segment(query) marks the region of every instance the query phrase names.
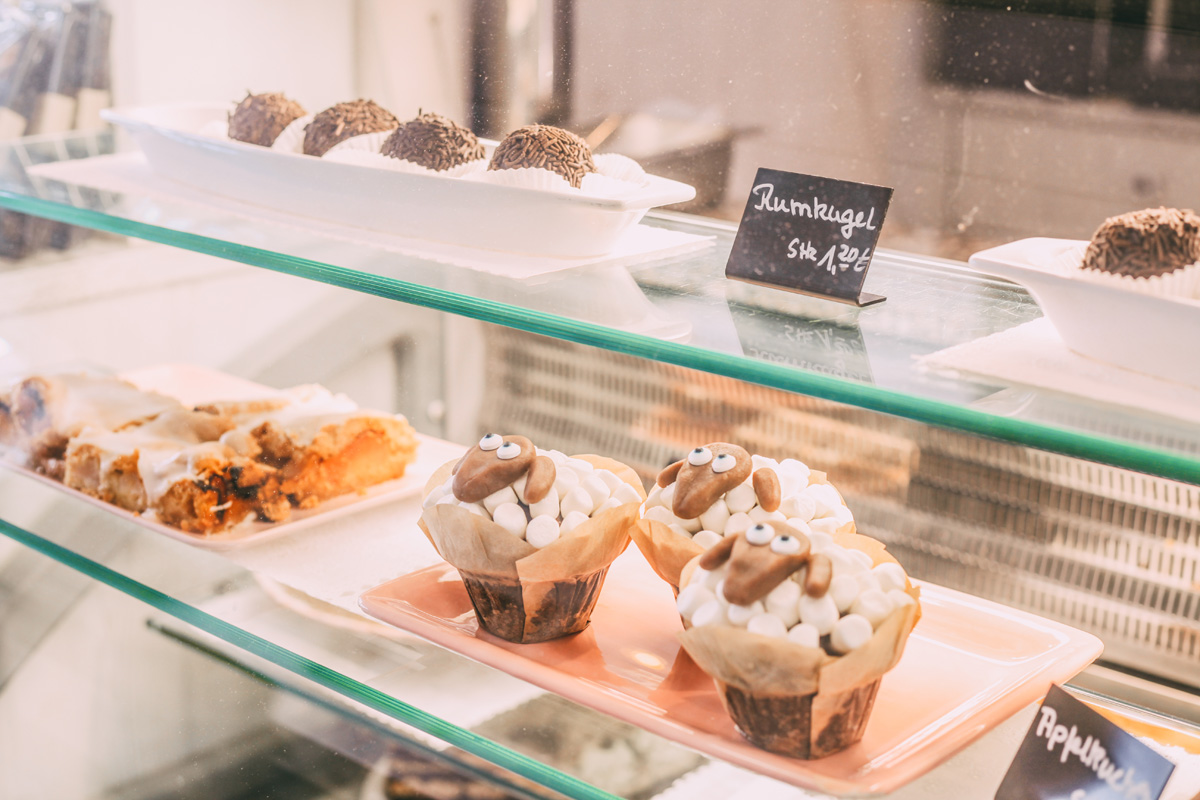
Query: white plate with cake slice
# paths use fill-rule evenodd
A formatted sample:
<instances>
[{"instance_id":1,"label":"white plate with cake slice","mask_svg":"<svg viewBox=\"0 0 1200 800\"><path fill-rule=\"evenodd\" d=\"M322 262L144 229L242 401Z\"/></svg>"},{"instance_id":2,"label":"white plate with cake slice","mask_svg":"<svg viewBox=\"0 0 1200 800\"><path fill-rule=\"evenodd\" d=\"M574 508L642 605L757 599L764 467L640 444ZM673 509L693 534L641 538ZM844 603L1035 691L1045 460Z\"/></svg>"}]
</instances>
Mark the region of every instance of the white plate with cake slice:
<instances>
[{"instance_id":1,"label":"white plate with cake slice","mask_svg":"<svg viewBox=\"0 0 1200 800\"><path fill-rule=\"evenodd\" d=\"M692 186L650 174L624 191L607 195L579 190L555 191L430 174L407 173L278 150L205 134L226 119L229 107L221 104L178 104L103 112L106 119L128 130L157 174L206 191L301 216L403 236L475 248L549 257L575 258L605 255L653 207L688 201L696 195Z\"/></svg>"},{"instance_id":2,"label":"white plate with cake slice","mask_svg":"<svg viewBox=\"0 0 1200 800\"><path fill-rule=\"evenodd\" d=\"M1200 338L1200 299L1155 296L1083 279L1077 275L1088 242L1048 238L1030 238L985 250L970 256L969 265L980 272L1004 278L1027 288L1054 326L1064 343L1076 353L1131 370L1192 386L1200 386L1200 361L1195 356Z\"/></svg>"},{"instance_id":3,"label":"white plate with cake slice","mask_svg":"<svg viewBox=\"0 0 1200 800\"><path fill-rule=\"evenodd\" d=\"M368 485L363 483L360 491L350 491L290 509L286 517L273 521L263 521L252 514L240 522L219 527L204 533L193 533L163 522L151 507L139 513L108 502L34 469L29 459L23 458L18 446L0 447L0 467L17 472L163 535L200 547L220 550L269 541L350 513L419 494L431 474L446 461L460 456L463 448L459 445L414 433L416 440L415 458L407 464L400 477ZM287 393L211 369L189 364L166 364L123 373L117 377L139 390L177 401L186 407L226 403L233 397L240 403L256 405L282 398ZM351 416L390 416L368 411L354 411ZM81 439L93 436L93 431L84 430L78 435ZM335 419L336 415L313 417L318 421Z\"/></svg>"}]
</instances>

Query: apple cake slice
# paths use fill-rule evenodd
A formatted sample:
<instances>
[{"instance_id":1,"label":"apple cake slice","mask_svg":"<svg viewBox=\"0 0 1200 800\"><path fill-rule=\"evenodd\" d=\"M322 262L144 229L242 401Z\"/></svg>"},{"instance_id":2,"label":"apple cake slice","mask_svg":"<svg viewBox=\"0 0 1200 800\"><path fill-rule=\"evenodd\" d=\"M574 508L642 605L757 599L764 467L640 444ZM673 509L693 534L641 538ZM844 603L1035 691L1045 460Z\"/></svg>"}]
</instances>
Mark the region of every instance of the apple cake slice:
<instances>
[{"instance_id":1,"label":"apple cake slice","mask_svg":"<svg viewBox=\"0 0 1200 800\"><path fill-rule=\"evenodd\" d=\"M280 406L263 410L264 400L244 404L230 403L205 406L205 410L225 412L238 426L222 436L222 441L234 447L239 453L279 470L282 491L300 508L310 508L327 499L349 493L361 493L372 486L403 476L409 464L415 461L417 442L412 426L401 416L359 409L346 395L335 395L323 387L308 384L284 391Z\"/></svg>"},{"instance_id":2,"label":"apple cake slice","mask_svg":"<svg viewBox=\"0 0 1200 800\"><path fill-rule=\"evenodd\" d=\"M17 382L7 393L0 423L0 443L19 448L25 455L31 468L60 480L64 467L63 460L69 441L85 430L114 431L152 419L164 412L182 410L183 406L175 399L156 393L143 391L120 378L82 374L59 374L29 377Z\"/></svg>"},{"instance_id":3,"label":"apple cake slice","mask_svg":"<svg viewBox=\"0 0 1200 800\"><path fill-rule=\"evenodd\" d=\"M202 411L183 410L164 413L150 421L113 432L87 431L74 438L67 449L64 484L92 496L135 513L152 512L160 522L194 534L209 534L230 527L253 515L263 521L282 521L290 515L290 503L280 487L280 475L274 468L245 457L218 439L234 427L229 417Z\"/></svg>"}]
</instances>

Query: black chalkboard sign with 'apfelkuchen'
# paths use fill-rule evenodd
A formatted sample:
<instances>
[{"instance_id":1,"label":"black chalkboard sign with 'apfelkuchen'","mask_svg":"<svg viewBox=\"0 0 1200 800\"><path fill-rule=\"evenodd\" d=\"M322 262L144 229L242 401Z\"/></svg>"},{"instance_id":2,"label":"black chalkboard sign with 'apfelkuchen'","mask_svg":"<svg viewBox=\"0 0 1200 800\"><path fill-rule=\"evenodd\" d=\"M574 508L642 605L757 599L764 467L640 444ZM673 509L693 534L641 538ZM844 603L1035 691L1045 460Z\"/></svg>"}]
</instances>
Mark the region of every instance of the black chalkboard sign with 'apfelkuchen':
<instances>
[{"instance_id":1,"label":"black chalkboard sign with 'apfelkuchen'","mask_svg":"<svg viewBox=\"0 0 1200 800\"><path fill-rule=\"evenodd\" d=\"M726 268L726 277L861 305L882 301L883 297L862 293L862 287L892 195L892 188L760 168L750 193Z\"/></svg>"}]
</instances>

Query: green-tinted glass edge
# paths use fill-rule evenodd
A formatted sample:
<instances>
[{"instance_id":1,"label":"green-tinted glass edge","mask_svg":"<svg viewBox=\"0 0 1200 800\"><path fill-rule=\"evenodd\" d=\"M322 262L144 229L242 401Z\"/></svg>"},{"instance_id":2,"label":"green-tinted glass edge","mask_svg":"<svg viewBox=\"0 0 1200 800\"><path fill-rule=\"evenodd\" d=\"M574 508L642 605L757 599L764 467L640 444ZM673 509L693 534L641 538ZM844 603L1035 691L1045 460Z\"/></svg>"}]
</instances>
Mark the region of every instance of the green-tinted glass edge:
<instances>
[{"instance_id":1,"label":"green-tinted glass edge","mask_svg":"<svg viewBox=\"0 0 1200 800\"><path fill-rule=\"evenodd\" d=\"M494 764L538 783L552 790L580 800L621 800L616 796L448 722L237 627L77 553L0 519L0 533L75 570L255 655Z\"/></svg>"},{"instance_id":2,"label":"green-tinted glass edge","mask_svg":"<svg viewBox=\"0 0 1200 800\"><path fill-rule=\"evenodd\" d=\"M780 365L707 350L487 300L249 246L237 245L192 233L176 231L0 189L0 206L61 222L160 243L282 273L571 342L671 364L910 419L919 422L1194 484L1200 484L1200 460L1091 434L1063 430L1046 425L1004 417Z\"/></svg>"}]
</instances>

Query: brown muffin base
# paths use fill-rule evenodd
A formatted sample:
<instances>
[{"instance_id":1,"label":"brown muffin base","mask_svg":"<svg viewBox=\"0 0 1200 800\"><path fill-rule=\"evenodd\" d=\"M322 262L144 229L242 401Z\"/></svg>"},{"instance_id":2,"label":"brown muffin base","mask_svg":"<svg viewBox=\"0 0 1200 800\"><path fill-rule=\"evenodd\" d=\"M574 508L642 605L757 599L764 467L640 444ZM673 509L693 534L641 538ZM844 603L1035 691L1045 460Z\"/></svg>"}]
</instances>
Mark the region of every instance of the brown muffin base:
<instances>
[{"instance_id":1,"label":"brown muffin base","mask_svg":"<svg viewBox=\"0 0 1200 800\"><path fill-rule=\"evenodd\" d=\"M525 587L517 581L497 579L491 576L459 570L481 628L498 637L516 643L537 643L577 633L587 627L607 572L606 568L573 580L546 582L547 590L536 608L525 609Z\"/></svg>"},{"instance_id":2,"label":"brown muffin base","mask_svg":"<svg viewBox=\"0 0 1200 800\"><path fill-rule=\"evenodd\" d=\"M822 730L813 731L812 704L814 695L756 695L720 681L716 681L724 705L741 733L753 744L771 752L803 759L817 759L839 752L861 740L880 684L877 680L837 696L839 710Z\"/></svg>"}]
</instances>

